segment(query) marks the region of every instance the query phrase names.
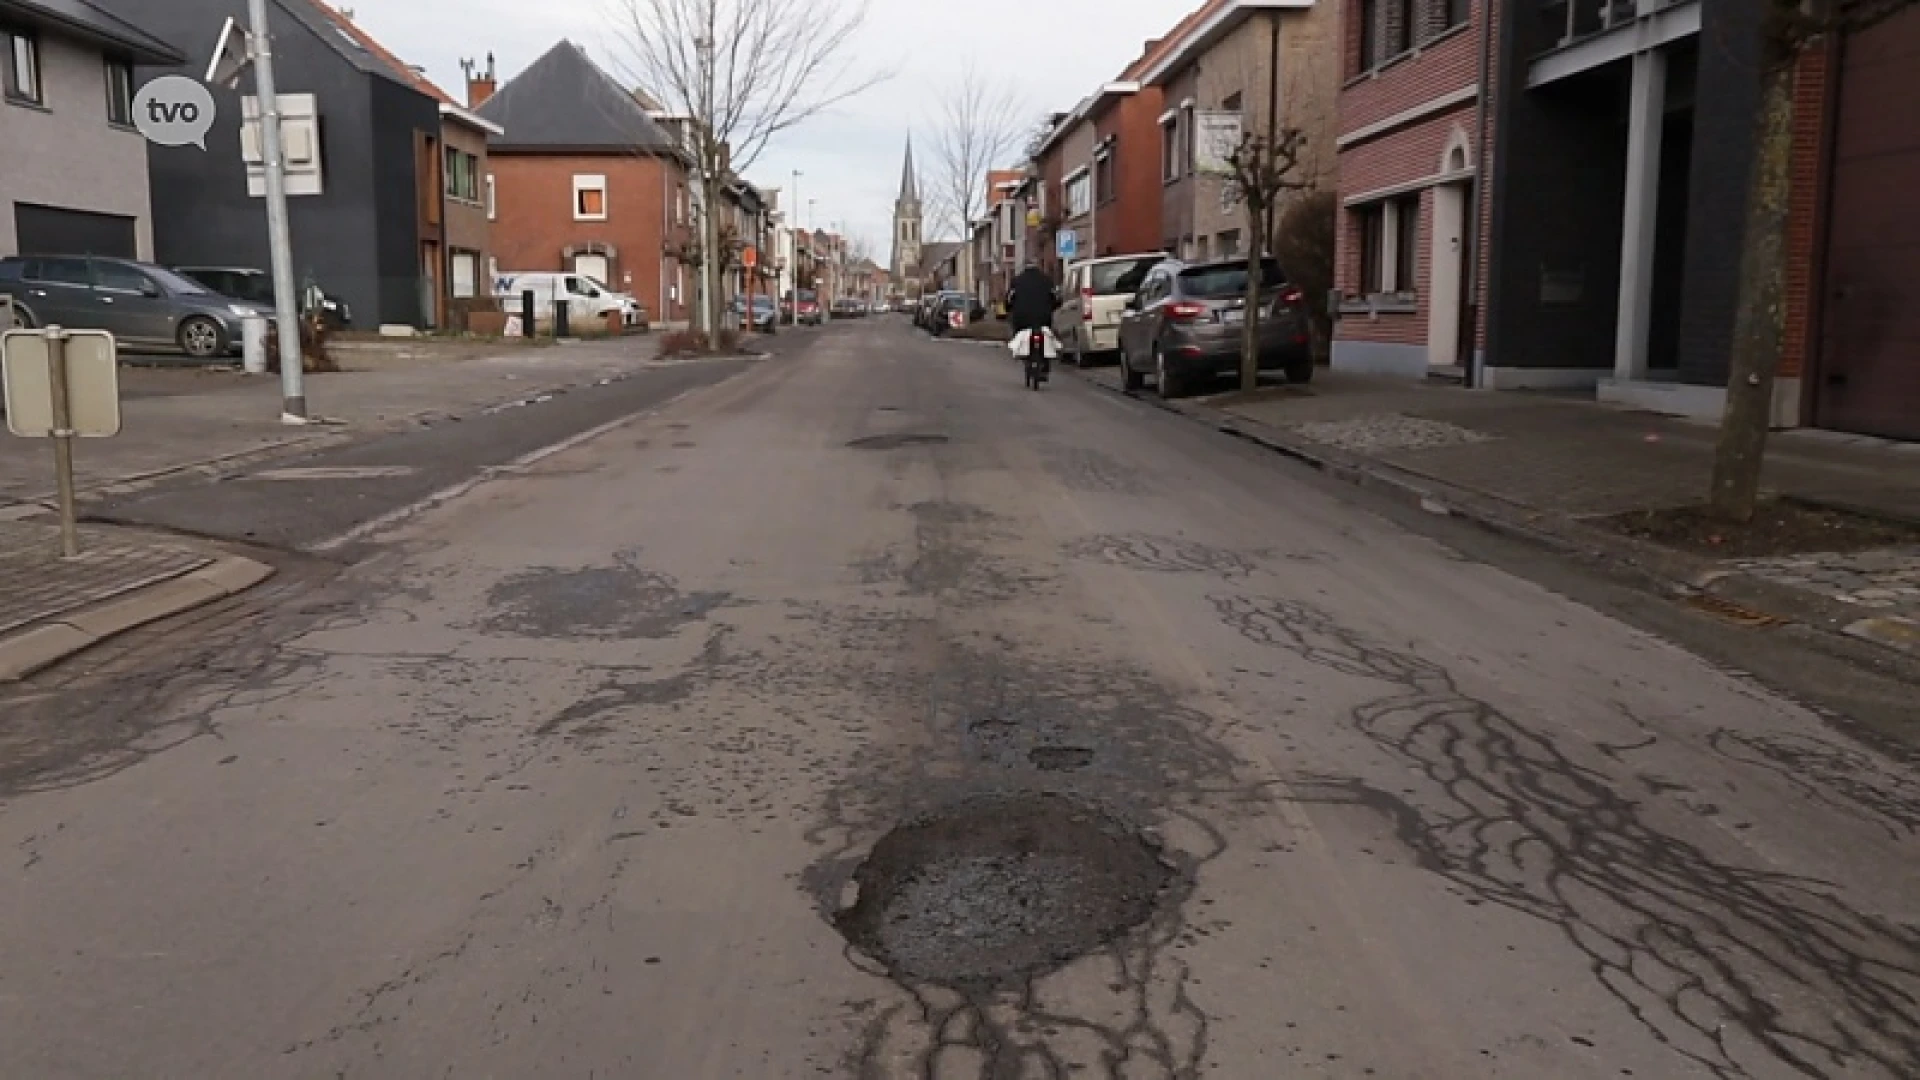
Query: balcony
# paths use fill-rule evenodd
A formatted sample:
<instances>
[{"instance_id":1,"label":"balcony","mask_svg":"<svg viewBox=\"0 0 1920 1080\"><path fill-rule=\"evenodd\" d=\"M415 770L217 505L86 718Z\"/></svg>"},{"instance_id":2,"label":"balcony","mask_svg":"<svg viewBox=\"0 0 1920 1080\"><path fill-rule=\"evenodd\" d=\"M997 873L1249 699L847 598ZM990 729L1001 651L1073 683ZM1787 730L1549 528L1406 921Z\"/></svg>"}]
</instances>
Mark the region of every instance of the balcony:
<instances>
[{"instance_id":1,"label":"balcony","mask_svg":"<svg viewBox=\"0 0 1920 1080\"><path fill-rule=\"evenodd\" d=\"M1533 39L1546 46L1530 62L1527 86L1537 87L1620 60L1639 52L1659 48L1700 32L1700 0L1548 0L1542 0L1538 10L1542 22Z\"/></svg>"}]
</instances>

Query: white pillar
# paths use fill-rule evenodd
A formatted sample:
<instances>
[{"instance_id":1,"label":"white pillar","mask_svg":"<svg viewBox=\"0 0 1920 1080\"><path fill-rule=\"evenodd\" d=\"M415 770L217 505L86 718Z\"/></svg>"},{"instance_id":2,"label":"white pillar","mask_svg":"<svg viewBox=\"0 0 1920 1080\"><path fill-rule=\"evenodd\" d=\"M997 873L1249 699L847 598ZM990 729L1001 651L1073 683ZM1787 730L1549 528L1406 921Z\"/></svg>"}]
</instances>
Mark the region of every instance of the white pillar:
<instances>
[{"instance_id":1,"label":"white pillar","mask_svg":"<svg viewBox=\"0 0 1920 1080\"><path fill-rule=\"evenodd\" d=\"M1663 52L1656 50L1635 54L1632 64L1620 282L1616 338L1615 378L1626 380L1643 379L1647 372L1650 341L1662 145L1666 93L1667 59Z\"/></svg>"}]
</instances>

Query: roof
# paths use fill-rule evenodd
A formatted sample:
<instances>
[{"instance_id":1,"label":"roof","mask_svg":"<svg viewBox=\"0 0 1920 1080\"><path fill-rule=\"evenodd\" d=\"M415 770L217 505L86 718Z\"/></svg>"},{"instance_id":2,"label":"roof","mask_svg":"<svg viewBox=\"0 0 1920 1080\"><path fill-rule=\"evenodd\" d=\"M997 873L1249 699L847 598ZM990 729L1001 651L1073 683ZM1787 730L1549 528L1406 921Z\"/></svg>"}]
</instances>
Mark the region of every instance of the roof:
<instances>
[{"instance_id":1,"label":"roof","mask_svg":"<svg viewBox=\"0 0 1920 1080\"><path fill-rule=\"evenodd\" d=\"M85 0L0 0L0 17L86 42L110 53L124 55L139 63L170 66L187 63L189 58L173 46L133 24Z\"/></svg>"},{"instance_id":2,"label":"roof","mask_svg":"<svg viewBox=\"0 0 1920 1080\"><path fill-rule=\"evenodd\" d=\"M922 268L935 267L963 251L967 245L963 242L936 242L923 245L921 263Z\"/></svg>"},{"instance_id":3,"label":"roof","mask_svg":"<svg viewBox=\"0 0 1920 1080\"><path fill-rule=\"evenodd\" d=\"M564 39L500 89L476 110L481 118L505 128L508 134L491 140L492 149L538 152L673 152L679 146L629 90L620 86L578 46Z\"/></svg>"},{"instance_id":4,"label":"roof","mask_svg":"<svg viewBox=\"0 0 1920 1080\"><path fill-rule=\"evenodd\" d=\"M917 182L914 165L911 138L909 133L906 142L906 147L899 201L904 204L918 201Z\"/></svg>"},{"instance_id":5,"label":"roof","mask_svg":"<svg viewBox=\"0 0 1920 1080\"><path fill-rule=\"evenodd\" d=\"M1144 85L1160 85L1170 80L1243 23L1256 11L1306 10L1312 6L1313 0L1210 0L1202 8L1192 14L1163 39L1154 57L1130 72Z\"/></svg>"},{"instance_id":6,"label":"roof","mask_svg":"<svg viewBox=\"0 0 1920 1080\"><path fill-rule=\"evenodd\" d=\"M443 116L492 135L505 134L501 128L474 115L420 71L404 62L351 20L346 13L320 0L312 0L312 6L331 26L333 33L321 32L323 39L363 70L382 75L412 88L436 101Z\"/></svg>"}]
</instances>

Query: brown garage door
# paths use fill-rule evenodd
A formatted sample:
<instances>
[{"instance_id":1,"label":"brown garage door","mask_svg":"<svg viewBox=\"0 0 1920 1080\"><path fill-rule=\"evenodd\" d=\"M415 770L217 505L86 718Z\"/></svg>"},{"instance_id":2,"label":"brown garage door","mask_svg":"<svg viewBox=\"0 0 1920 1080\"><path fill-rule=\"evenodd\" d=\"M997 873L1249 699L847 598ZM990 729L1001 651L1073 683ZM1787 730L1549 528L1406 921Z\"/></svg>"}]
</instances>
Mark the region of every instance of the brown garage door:
<instances>
[{"instance_id":1,"label":"brown garage door","mask_svg":"<svg viewBox=\"0 0 1920 1080\"><path fill-rule=\"evenodd\" d=\"M1825 307L1815 413L1818 426L1905 439L1920 439L1920 200L1920 126L1909 103L1920 101L1920 11L1915 9L1846 42L1843 48L1830 200Z\"/></svg>"}]
</instances>

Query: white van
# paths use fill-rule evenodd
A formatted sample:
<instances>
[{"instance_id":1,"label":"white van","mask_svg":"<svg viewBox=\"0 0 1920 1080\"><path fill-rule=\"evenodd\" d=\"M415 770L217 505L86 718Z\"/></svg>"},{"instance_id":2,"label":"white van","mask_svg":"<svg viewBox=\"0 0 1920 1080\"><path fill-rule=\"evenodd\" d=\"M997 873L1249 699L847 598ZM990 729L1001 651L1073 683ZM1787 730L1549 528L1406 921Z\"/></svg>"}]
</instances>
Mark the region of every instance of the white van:
<instances>
[{"instance_id":1,"label":"white van","mask_svg":"<svg viewBox=\"0 0 1920 1080\"><path fill-rule=\"evenodd\" d=\"M1134 295L1148 272L1167 257L1158 253L1141 253L1097 258L1071 263L1066 267L1066 279L1060 291L1061 306L1055 313L1053 328L1074 366L1084 366L1091 358L1117 355L1120 348L1120 325L1127 300Z\"/></svg>"},{"instance_id":2,"label":"white van","mask_svg":"<svg viewBox=\"0 0 1920 1080\"><path fill-rule=\"evenodd\" d=\"M520 314L522 293L533 291L536 322L551 323L557 299L567 301L570 326L575 329L604 323L605 312L621 311L623 324L628 327L644 327L647 322L645 310L632 295L615 291L595 278L583 274L564 272L512 272L495 275L492 293L509 315Z\"/></svg>"}]
</instances>

